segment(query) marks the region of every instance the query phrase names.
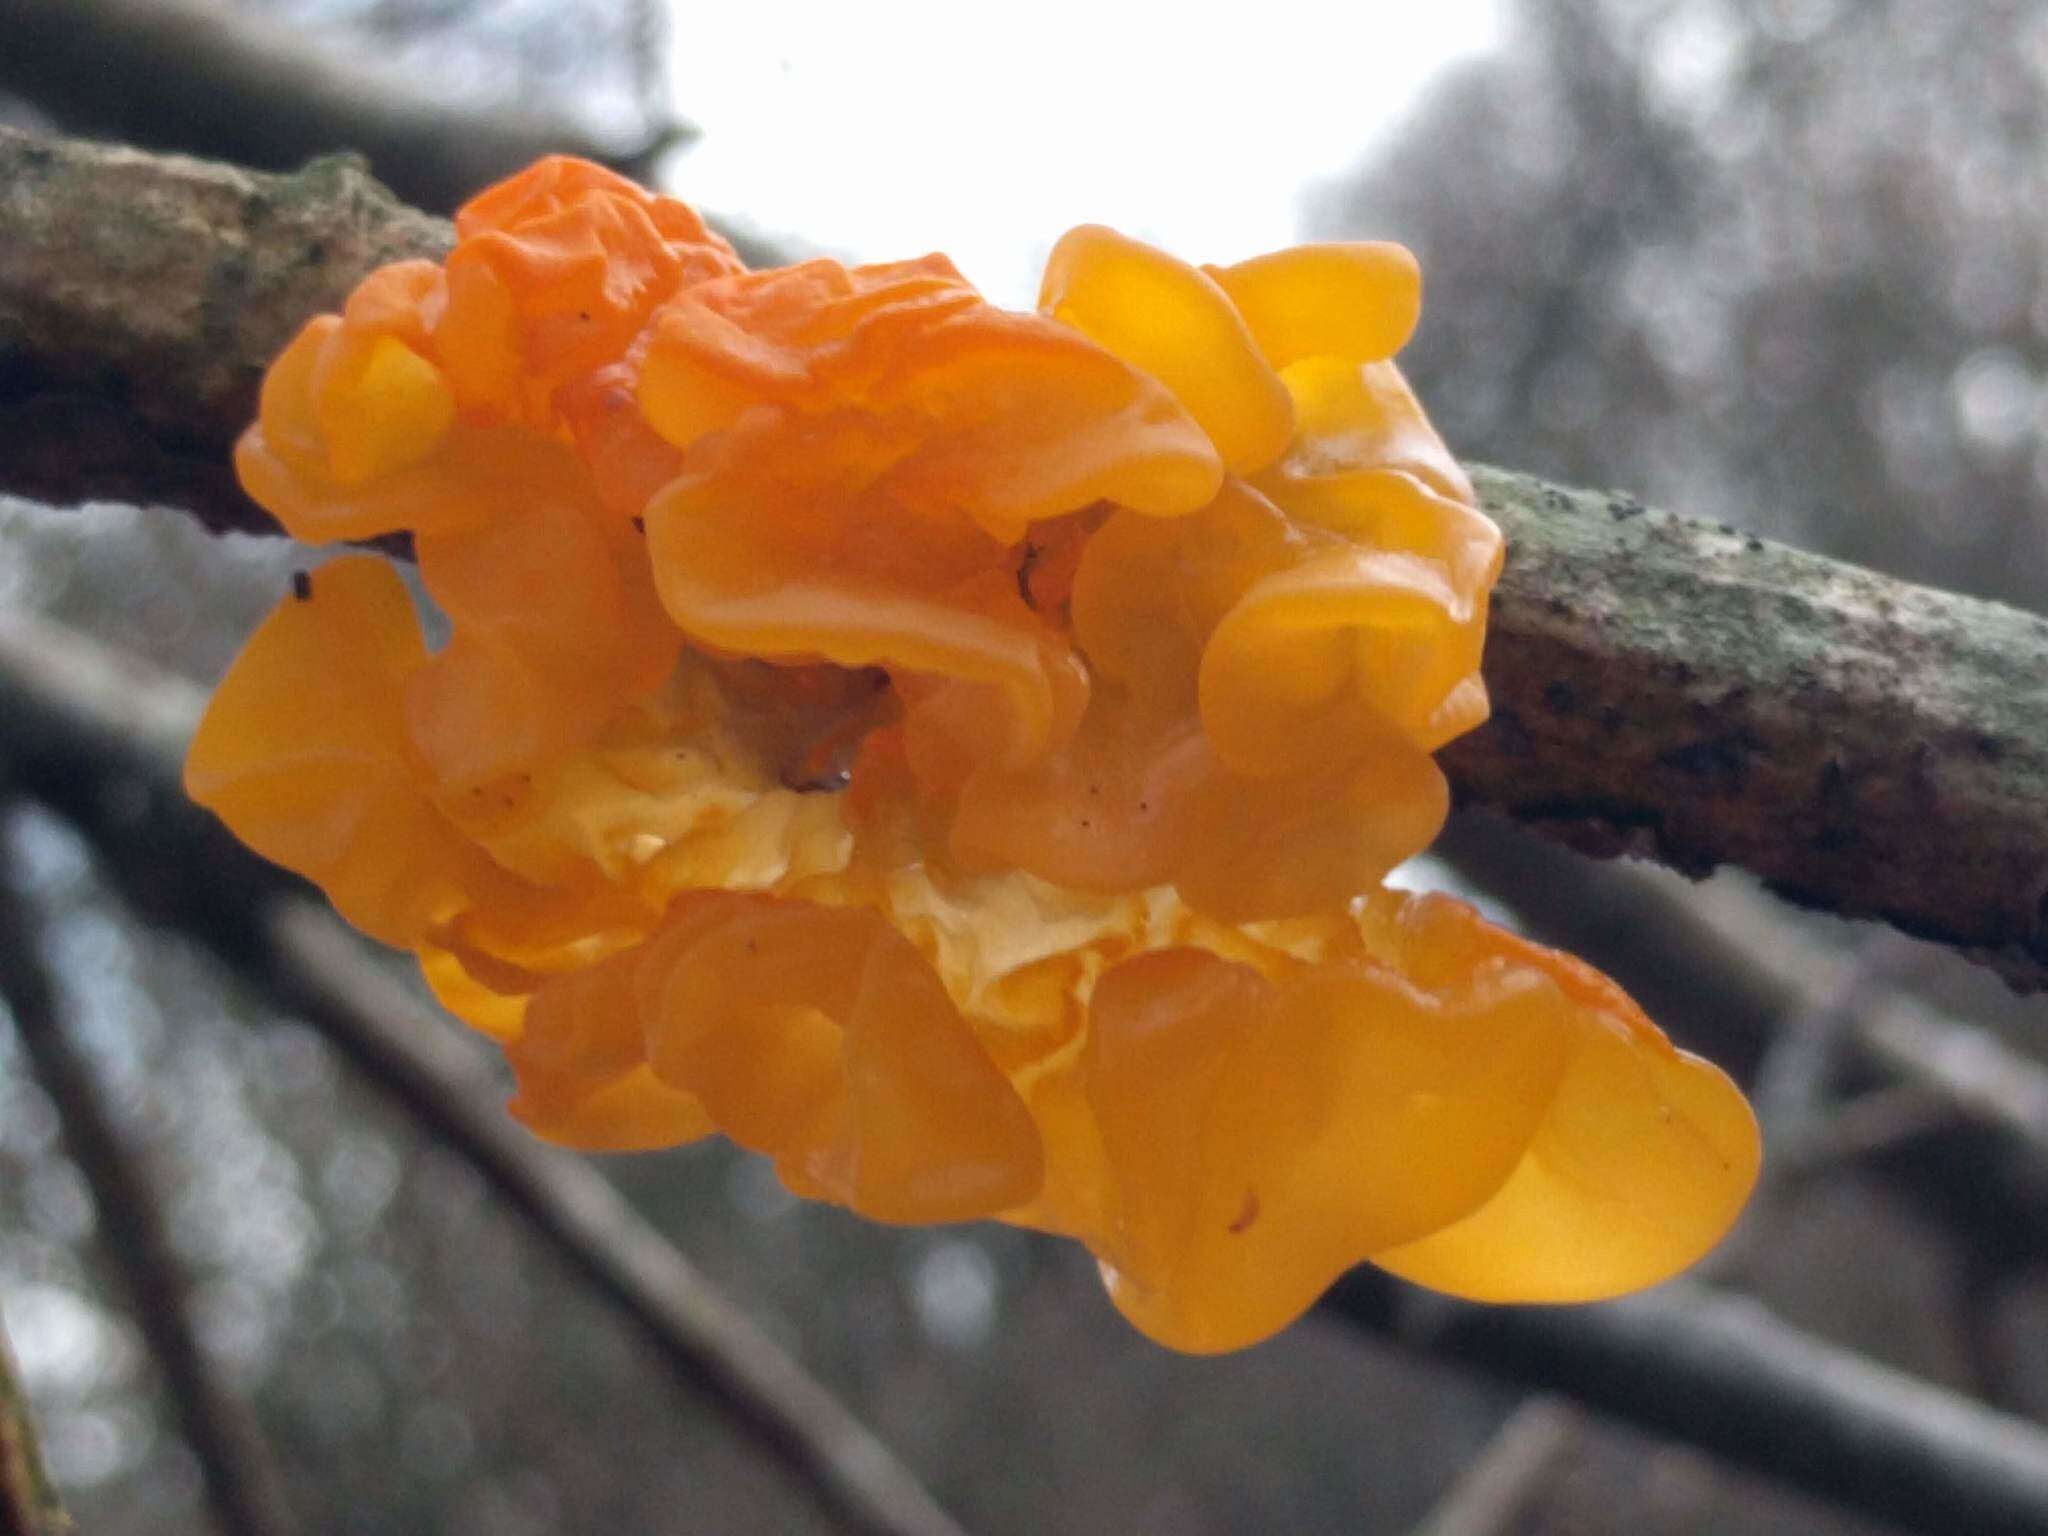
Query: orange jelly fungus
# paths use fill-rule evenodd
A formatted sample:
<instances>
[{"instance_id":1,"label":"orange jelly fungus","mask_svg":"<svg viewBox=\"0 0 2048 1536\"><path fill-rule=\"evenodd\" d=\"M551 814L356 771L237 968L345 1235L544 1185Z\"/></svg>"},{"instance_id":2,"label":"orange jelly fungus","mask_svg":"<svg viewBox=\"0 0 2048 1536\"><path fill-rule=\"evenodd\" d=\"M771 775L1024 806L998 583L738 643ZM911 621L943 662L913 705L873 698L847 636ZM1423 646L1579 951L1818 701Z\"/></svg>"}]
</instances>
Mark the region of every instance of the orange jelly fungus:
<instances>
[{"instance_id":1,"label":"orange jelly fungus","mask_svg":"<svg viewBox=\"0 0 2048 1536\"><path fill-rule=\"evenodd\" d=\"M1448 800L1432 751L1487 716L1479 658L1502 541L1391 360L1417 320L1419 274L1398 246L1330 243L1204 269L1100 227L1075 229L1053 248L1038 314L994 309L941 257L850 269L827 259L753 272L689 210L587 164L548 159L470 203L448 259L382 268L274 363L236 461L247 490L307 543L407 534L448 638L430 649L405 584L382 557L344 553L310 574L260 628L222 683L191 747L186 785L256 850L316 881L366 933L414 952L444 1005L503 1046L518 1079L510 1110L542 1138L600 1151L666 1147L716 1132L769 1157L792 1189L892 1223L996 1218L1075 1237L1099 1258L1114 1302L1149 1336L1187 1351L1235 1349L1287 1326L1345 1268L1365 1259L1438 1290L1492 1300L1589 1300L1657 1282L1702 1255L1734 1218L1758 1164L1751 1113L1717 1069L1675 1049L1605 977L1489 925L1456 901L1384 889L1383 877L1432 841Z\"/></svg>"}]
</instances>

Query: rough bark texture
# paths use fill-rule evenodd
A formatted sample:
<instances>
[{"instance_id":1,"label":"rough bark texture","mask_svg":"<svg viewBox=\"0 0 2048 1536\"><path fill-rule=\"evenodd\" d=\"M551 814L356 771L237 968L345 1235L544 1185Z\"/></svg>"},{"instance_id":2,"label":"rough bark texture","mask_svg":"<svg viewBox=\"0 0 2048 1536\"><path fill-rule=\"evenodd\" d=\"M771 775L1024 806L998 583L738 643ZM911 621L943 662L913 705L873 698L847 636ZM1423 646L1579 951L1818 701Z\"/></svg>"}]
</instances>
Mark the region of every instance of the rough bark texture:
<instances>
[{"instance_id":1,"label":"rough bark texture","mask_svg":"<svg viewBox=\"0 0 2048 1536\"><path fill-rule=\"evenodd\" d=\"M1491 806L1588 854L1638 854L1700 876L1722 863L1748 868L1792 900L1849 916L1880 917L1909 933L1970 951L2028 989L2048 984L2048 621L1996 604L1935 591L1652 509L1627 496L1561 489L1526 476L1475 468L1482 501L1506 532L1511 556L1497 594L1485 668L1496 704L1493 721L1443 754L1461 803Z\"/></svg>"},{"instance_id":2,"label":"rough bark texture","mask_svg":"<svg viewBox=\"0 0 2048 1536\"><path fill-rule=\"evenodd\" d=\"M310 46L302 29L205 0L0 0L0 88L30 101L66 127L268 169L287 170L317 155L351 149L366 156L381 179L412 204L451 211L467 194L549 151L576 153L643 175L660 151L690 136L680 121L634 145L603 141L581 126L523 104L491 112L435 96L335 50Z\"/></svg>"},{"instance_id":3,"label":"rough bark texture","mask_svg":"<svg viewBox=\"0 0 2048 1536\"><path fill-rule=\"evenodd\" d=\"M1649 856L1698 875L1723 862L1748 868L1794 899L1849 915L1872 916L1978 955L2023 989L2048 986L2048 622L1994 604L1943 594L1657 511L1629 497L1563 489L1524 476L1475 468L1482 499L1507 532L1512 553L1497 596L1486 670L1497 701L1494 721L1443 755L1462 804L1495 807L1587 853ZM372 264L446 250L448 226L397 204L351 162L326 160L285 178L0 130L0 489L57 504L95 497L178 504L215 528L275 529L231 484L226 450L251 413L261 369L309 314L331 307Z\"/></svg>"},{"instance_id":4,"label":"rough bark texture","mask_svg":"<svg viewBox=\"0 0 2048 1536\"><path fill-rule=\"evenodd\" d=\"M338 305L365 272L386 261L444 254L454 238L447 223L399 204L350 157L330 157L288 177L0 129L0 490L53 503L111 499L184 507L215 529L278 530L236 487L228 458L235 437L251 418L263 367L308 318Z\"/></svg>"}]
</instances>

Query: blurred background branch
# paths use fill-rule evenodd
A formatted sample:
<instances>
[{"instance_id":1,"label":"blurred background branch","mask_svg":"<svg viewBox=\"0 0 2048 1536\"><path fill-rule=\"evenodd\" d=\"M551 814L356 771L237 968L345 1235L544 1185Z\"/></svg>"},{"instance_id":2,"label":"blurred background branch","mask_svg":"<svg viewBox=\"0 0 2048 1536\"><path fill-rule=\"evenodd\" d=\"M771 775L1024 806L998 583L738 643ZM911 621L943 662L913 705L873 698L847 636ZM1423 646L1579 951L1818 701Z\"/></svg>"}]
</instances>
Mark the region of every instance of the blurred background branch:
<instances>
[{"instance_id":1,"label":"blurred background branch","mask_svg":"<svg viewBox=\"0 0 2048 1536\"><path fill-rule=\"evenodd\" d=\"M212 0L0 0L0 89L18 94L75 131L276 170L289 170L318 155L346 150L365 155L378 177L409 203L446 214L477 189L550 152L578 154L645 180L662 153L694 137L694 129L665 109L632 139L603 135L524 99L487 109L426 90L376 63L309 40L306 30Z\"/></svg>"},{"instance_id":2,"label":"blurred background branch","mask_svg":"<svg viewBox=\"0 0 2048 1536\"><path fill-rule=\"evenodd\" d=\"M1499 1378L1570 1396L1593 1410L1657 1430L1924 1536L2035 1536L2048 1525L2048 1432L1873 1363L1780 1322L1758 1303L1682 1281L1594 1307L1481 1307L1414 1290L1367 1266L1339 1281L1322 1305L1327 1313Z\"/></svg>"},{"instance_id":3,"label":"blurred background branch","mask_svg":"<svg viewBox=\"0 0 2048 1536\"><path fill-rule=\"evenodd\" d=\"M1897 985L1871 984L1866 959L1821 944L1765 893L1736 880L1695 883L1631 858L1591 864L1490 812L1456 816L1433 852L1510 907L1532 936L1567 950L1600 949L1608 969L1687 1040L1746 1076L1756 1072L1773 1041L1823 1019L1840 1029L1842 1054L2001 1136L2018 1152L2048 1164L2048 1068L2003 1044L1992 1030L1940 1011Z\"/></svg>"},{"instance_id":4,"label":"blurred background branch","mask_svg":"<svg viewBox=\"0 0 2048 1536\"><path fill-rule=\"evenodd\" d=\"M196 1336L188 1310L188 1288L159 1214L160 1197L128 1148L87 1062L67 1039L56 988L41 958L31 910L13 883L13 871L0 862L0 991L38 1079L58 1109L64 1142L91 1186L106 1252L122 1276L133 1312L175 1404L183 1435L198 1460L221 1536L281 1536L295 1528L264 1439L247 1405L223 1385Z\"/></svg>"},{"instance_id":5,"label":"blurred background branch","mask_svg":"<svg viewBox=\"0 0 2048 1536\"><path fill-rule=\"evenodd\" d=\"M4 1328L0 1328L0 1536L69 1536L74 1527L44 1466L32 1407L18 1377Z\"/></svg>"},{"instance_id":6,"label":"blurred background branch","mask_svg":"<svg viewBox=\"0 0 2048 1536\"><path fill-rule=\"evenodd\" d=\"M1534 1395L1524 1399L1502 1425L1490 1443L1470 1463L1410 1536L1503 1536L1520 1529L1543 1481L1553 1478L1570 1455L1582 1427L1582 1414L1566 1401L1547 1395Z\"/></svg>"},{"instance_id":7,"label":"blurred background branch","mask_svg":"<svg viewBox=\"0 0 2048 1536\"><path fill-rule=\"evenodd\" d=\"M1 757L21 788L79 825L126 893L155 920L185 929L332 1039L468 1157L595 1280L718 1391L739 1375L748 1393L739 1411L761 1416L789 1440L769 1445L843 1502L846 1428L818 1437L808 1416L738 1369L749 1351L725 1346L727 1324L712 1324L713 1350L675 1338L705 1325L674 1314L693 1286L657 1278L682 1262L576 1163L533 1146L457 1072L434 1065L445 1026L348 959L333 933L277 906L295 883L236 844L210 817L183 800L176 781L176 744L197 696L134 660L117 661L79 636L15 620L0 626L0 709L17 726ZM1324 1307L1333 1316L1525 1386L1566 1392L1596 1409L1709 1448L1734 1461L1938 1536L1958 1528L1943 1521L1962 1510L1968 1530L2033 1532L2048 1522L2048 1433L1830 1347L1750 1306L1684 1285L1600 1308L1482 1308L1430 1296L1364 1269L1340 1284ZM151 719L133 725L127 700L139 695L156 701Z\"/></svg>"},{"instance_id":8,"label":"blurred background branch","mask_svg":"<svg viewBox=\"0 0 2048 1536\"><path fill-rule=\"evenodd\" d=\"M184 800L175 765L200 703L196 691L135 661L124 664L86 641L0 618L0 712L11 728L0 748L0 775L77 823L126 897L151 919L187 932L289 1013L317 1029L443 1143L452 1148L582 1276L642 1328L673 1371L790 1473L844 1528L871 1536L960 1536L960 1529L886 1446L698 1274L589 1164L538 1144L506 1116L476 1052L466 1050L449 1023L398 985L294 878L247 853L206 813ZM9 912L0 908L0 961L10 1003L21 984L35 1023L47 998L20 942L7 945ZM123 1188L120 1251L160 1252L141 1191ZM67 1104L79 1086L62 1059L54 1061ZM277 1526L236 1527L256 1536ZM136 696L152 702L138 718Z\"/></svg>"},{"instance_id":9,"label":"blurred background branch","mask_svg":"<svg viewBox=\"0 0 2048 1536\"><path fill-rule=\"evenodd\" d=\"M319 901L280 895L266 912L242 913L262 961L254 976L280 1003L317 1028L437 1137L476 1166L492 1190L524 1216L581 1275L636 1322L677 1373L789 1470L846 1529L868 1536L963 1536L962 1530L883 1443L717 1291L587 1163L537 1143L503 1111L498 1087L440 1017L367 956L360 941Z\"/></svg>"}]
</instances>

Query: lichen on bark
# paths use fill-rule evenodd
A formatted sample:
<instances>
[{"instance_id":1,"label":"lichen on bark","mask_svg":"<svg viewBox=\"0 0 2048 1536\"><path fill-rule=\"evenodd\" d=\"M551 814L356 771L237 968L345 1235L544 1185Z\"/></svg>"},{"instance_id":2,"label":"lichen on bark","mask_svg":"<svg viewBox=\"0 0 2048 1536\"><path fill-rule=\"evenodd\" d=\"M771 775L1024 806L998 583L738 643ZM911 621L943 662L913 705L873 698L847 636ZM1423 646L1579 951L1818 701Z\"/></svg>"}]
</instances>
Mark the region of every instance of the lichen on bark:
<instances>
[{"instance_id":1,"label":"lichen on bark","mask_svg":"<svg viewBox=\"0 0 2048 1536\"><path fill-rule=\"evenodd\" d=\"M1726 863L1750 869L1790 898L1850 916L1875 917L1976 955L2023 989L2048 987L2048 622L1996 604L1921 588L1744 534L1650 509L1629 495L1562 488L1524 475L1472 466L1484 504L1507 532L1510 554L1496 597L1485 669L1495 704L1492 722L1442 755L1461 804L1497 810L1587 853L1651 857L1696 875ZM447 249L449 225L397 202L348 159L326 159L285 177L0 129L0 490L59 505L103 497L178 507L217 529L277 530L232 482L227 450L249 418L262 370L309 315L332 308L373 265Z\"/></svg>"}]
</instances>

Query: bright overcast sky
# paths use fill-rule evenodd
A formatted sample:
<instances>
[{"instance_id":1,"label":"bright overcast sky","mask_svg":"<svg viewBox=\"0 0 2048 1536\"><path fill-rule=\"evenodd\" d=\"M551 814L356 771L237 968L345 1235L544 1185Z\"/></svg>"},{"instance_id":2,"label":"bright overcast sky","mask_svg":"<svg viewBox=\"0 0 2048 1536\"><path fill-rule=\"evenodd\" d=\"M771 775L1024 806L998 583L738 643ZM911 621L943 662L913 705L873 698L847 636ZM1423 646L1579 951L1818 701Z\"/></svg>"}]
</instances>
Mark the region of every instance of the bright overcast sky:
<instances>
[{"instance_id":1,"label":"bright overcast sky","mask_svg":"<svg viewBox=\"0 0 2048 1536\"><path fill-rule=\"evenodd\" d=\"M676 0L675 97L706 134L672 169L671 184L684 197L858 260L899 259L943 248L995 301L1021 307L1035 300L1036 273L1051 242L1073 223L1105 222L1201 261L1231 261L1292 240L1304 186L1350 167L1414 102L1421 87L1448 62L1498 44L1499 0L1239 0L1204 14L1197 6L1063 0L1014 7L958 1L707 5Z\"/></svg>"}]
</instances>

